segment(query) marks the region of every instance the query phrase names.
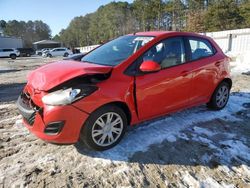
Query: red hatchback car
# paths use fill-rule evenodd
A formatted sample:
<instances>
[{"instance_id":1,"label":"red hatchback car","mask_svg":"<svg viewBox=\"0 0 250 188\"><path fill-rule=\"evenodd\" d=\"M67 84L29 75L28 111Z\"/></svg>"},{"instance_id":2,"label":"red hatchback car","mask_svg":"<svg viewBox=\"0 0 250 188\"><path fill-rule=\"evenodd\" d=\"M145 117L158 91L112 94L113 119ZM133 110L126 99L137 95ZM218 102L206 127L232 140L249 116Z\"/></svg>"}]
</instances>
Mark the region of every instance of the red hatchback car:
<instances>
[{"instance_id":1,"label":"red hatchback car","mask_svg":"<svg viewBox=\"0 0 250 188\"><path fill-rule=\"evenodd\" d=\"M199 34L180 32L141 32L120 37L105 44L85 55L81 62L71 61L62 61L48 64L35 70L28 75L28 81L17 102L19 110L23 117L25 126L38 137L49 142L62 143L73 143L80 141L90 148L97 150L104 150L115 146L122 138L128 125L132 125L176 111L206 103L208 107L217 110L222 109L227 103L232 82L229 73L229 59L212 39Z\"/></svg>"}]
</instances>

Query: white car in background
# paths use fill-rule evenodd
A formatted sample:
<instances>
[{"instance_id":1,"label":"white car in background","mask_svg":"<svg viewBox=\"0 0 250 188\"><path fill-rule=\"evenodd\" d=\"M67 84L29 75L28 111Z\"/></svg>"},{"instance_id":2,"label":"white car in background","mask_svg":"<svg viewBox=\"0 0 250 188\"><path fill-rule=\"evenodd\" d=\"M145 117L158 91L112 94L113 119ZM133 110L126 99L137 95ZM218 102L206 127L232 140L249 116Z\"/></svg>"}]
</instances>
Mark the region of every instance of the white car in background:
<instances>
[{"instance_id":1,"label":"white car in background","mask_svg":"<svg viewBox=\"0 0 250 188\"><path fill-rule=\"evenodd\" d=\"M36 50L36 55L40 55L39 56L43 55L44 52L51 50L51 48L42 48L44 49Z\"/></svg>"},{"instance_id":2,"label":"white car in background","mask_svg":"<svg viewBox=\"0 0 250 188\"><path fill-rule=\"evenodd\" d=\"M68 57L68 56L73 54L73 52L67 48L54 48L54 49L47 51L43 53L43 56L47 57L51 57L58 56Z\"/></svg>"},{"instance_id":3,"label":"white car in background","mask_svg":"<svg viewBox=\"0 0 250 188\"><path fill-rule=\"evenodd\" d=\"M3 48L1 49L0 47L0 57L10 57L12 59L16 59L16 57L20 55L20 53L17 49L11 48Z\"/></svg>"}]
</instances>

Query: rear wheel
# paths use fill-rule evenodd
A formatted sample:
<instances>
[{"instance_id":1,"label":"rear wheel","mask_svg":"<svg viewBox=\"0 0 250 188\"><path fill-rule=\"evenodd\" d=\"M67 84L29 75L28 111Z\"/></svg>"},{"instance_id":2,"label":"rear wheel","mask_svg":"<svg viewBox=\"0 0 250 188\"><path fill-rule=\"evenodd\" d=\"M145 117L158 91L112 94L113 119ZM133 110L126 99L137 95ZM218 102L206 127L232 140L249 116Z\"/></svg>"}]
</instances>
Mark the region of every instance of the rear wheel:
<instances>
[{"instance_id":1,"label":"rear wheel","mask_svg":"<svg viewBox=\"0 0 250 188\"><path fill-rule=\"evenodd\" d=\"M53 56L50 54L46 54L48 55L46 56L51 58Z\"/></svg>"},{"instance_id":2,"label":"rear wheel","mask_svg":"<svg viewBox=\"0 0 250 188\"><path fill-rule=\"evenodd\" d=\"M85 145L91 149L102 151L102 150L106 150L113 147L118 144L124 135L127 125L127 119L125 114L123 110L116 106L112 105L108 105L101 108L92 113L88 119L85 123L83 128L81 132L80 141L84 142Z\"/></svg>"},{"instance_id":3,"label":"rear wheel","mask_svg":"<svg viewBox=\"0 0 250 188\"><path fill-rule=\"evenodd\" d=\"M228 83L226 82L222 82L216 89L213 94L211 99L209 103L207 104L209 108L216 110L220 110L224 108L226 105L228 101L230 93L230 87Z\"/></svg>"},{"instance_id":4,"label":"rear wheel","mask_svg":"<svg viewBox=\"0 0 250 188\"><path fill-rule=\"evenodd\" d=\"M16 54L10 54L10 58L12 59L16 59Z\"/></svg>"},{"instance_id":5,"label":"rear wheel","mask_svg":"<svg viewBox=\"0 0 250 188\"><path fill-rule=\"evenodd\" d=\"M65 52L64 57L68 57L69 55L70 54L66 53Z\"/></svg>"}]
</instances>

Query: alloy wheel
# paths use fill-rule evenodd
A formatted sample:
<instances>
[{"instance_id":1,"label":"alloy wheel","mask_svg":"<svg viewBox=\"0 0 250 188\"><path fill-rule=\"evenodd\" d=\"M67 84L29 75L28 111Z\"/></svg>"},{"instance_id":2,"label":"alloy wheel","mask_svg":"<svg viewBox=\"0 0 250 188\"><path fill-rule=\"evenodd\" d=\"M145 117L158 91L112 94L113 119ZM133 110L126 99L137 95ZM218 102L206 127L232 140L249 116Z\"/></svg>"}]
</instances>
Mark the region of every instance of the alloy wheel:
<instances>
[{"instance_id":1,"label":"alloy wheel","mask_svg":"<svg viewBox=\"0 0 250 188\"><path fill-rule=\"evenodd\" d=\"M120 115L114 112L108 112L99 117L95 122L92 128L92 133L91 135L93 140L97 145L102 146L108 146L114 143L118 140L122 133L124 124L123 125L123 121Z\"/></svg>"},{"instance_id":2,"label":"alloy wheel","mask_svg":"<svg viewBox=\"0 0 250 188\"><path fill-rule=\"evenodd\" d=\"M223 85L224 86L220 87L216 95L216 103L218 107L223 107L227 102L229 95L229 90L227 86Z\"/></svg>"}]
</instances>

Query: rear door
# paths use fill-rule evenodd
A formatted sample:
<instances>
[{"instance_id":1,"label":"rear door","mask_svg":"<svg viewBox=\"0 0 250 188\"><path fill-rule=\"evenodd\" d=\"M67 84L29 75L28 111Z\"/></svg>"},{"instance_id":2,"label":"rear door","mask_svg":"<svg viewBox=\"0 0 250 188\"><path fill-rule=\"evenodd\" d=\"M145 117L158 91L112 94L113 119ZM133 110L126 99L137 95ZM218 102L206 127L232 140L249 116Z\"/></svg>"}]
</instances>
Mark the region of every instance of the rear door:
<instances>
[{"instance_id":1,"label":"rear door","mask_svg":"<svg viewBox=\"0 0 250 188\"><path fill-rule=\"evenodd\" d=\"M159 72L140 75L136 77L136 93L137 103L139 118L145 120L154 117L176 110L180 109L188 105L190 97L191 89L192 75L190 65L186 63L186 58L184 44L182 37L175 37L166 39L154 46L143 55L140 59L141 63L147 60L152 60L160 64L162 68Z\"/></svg>"},{"instance_id":2,"label":"rear door","mask_svg":"<svg viewBox=\"0 0 250 188\"><path fill-rule=\"evenodd\" d=\"M63 56L64 56L64 55L66 51L66 49L60 49L60 54L58 55Z\"/></svg>"},{"instance_id":3,"label":"rear door","mask_svg":"<svg viewBox=\"0 0 250 188\"><path fill-rule=\"evenodd\" d=\"M186 39L189 47L188 52L189 50L189 61L191 61L193 74L193 81L191 98L191 102L192 104L201 103L207 102L209 99L215 87L216 82L216 78L219 73L220 61L215 54L216 54L216 50L215 49L209 41L203 38L195 37L187 37Z\"/></svg>"},{"instance_id":4,"label":"rear door","mask_svg":"<svg viewBox=\"0 0 250 188\"><path fill-rule=\"evenodd\" d=\"M58 56L60 52L59 50L61 49L54 49L53 54L51 55L56 56Z\"/></svg>"}]
</instances>

